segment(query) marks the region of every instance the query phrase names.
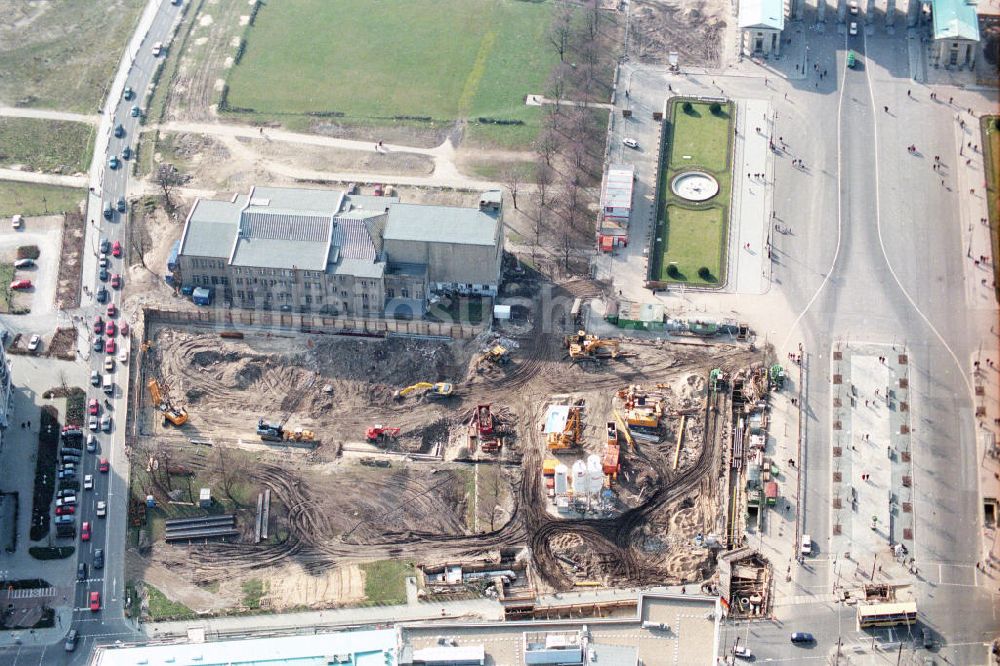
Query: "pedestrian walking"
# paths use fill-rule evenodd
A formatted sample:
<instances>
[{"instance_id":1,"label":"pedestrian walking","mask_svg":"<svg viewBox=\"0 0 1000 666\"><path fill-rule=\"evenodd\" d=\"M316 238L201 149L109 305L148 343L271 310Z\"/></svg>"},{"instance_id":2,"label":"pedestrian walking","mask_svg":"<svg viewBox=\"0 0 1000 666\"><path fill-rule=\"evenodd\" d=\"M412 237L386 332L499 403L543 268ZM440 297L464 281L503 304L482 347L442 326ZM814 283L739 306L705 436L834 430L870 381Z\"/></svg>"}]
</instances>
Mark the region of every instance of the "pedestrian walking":
<instances>
[{"instance_id":1,"label":"pedestrian walking","mask_svg":"<svg viewBox=\"0 0 1000 666\"><path fill-rule=\"evenodd\" d=\"M949 97L949 104L950 106L953 102L953 97Z\"/></svg>"},{"instance_id":2,"label":"pedestrian walking","mask_svg":"<svg viewBox=\"0 0 1000 666\"><path fill-rule=\"evenodd\" d=\"M907 91L907 95L908 97L912 97L910 88Z\"/></svg>"},{"instance_id":3,"label":"pedestrian walking","mask_svg":"<svg viewBox=\"0 0 1000 666\"><path fill-rule=\"evenodd\" d=\"M889 107L887 105L883 107L886 114L887 113L889 112Z\"/></svg>"}]
</instances>

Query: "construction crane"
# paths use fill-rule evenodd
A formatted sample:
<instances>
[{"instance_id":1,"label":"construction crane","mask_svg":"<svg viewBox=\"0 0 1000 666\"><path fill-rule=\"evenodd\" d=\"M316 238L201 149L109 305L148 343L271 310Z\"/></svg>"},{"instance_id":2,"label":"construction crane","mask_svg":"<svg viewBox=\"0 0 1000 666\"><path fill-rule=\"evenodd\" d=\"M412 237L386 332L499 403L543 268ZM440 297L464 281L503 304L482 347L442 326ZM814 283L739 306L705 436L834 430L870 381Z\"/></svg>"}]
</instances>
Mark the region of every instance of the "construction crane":
<instances>
[{"instance_id":1,"label":"construction crane","mask_svg":"<svg viewBox=\"0 0 1000 666\"><path fill-rule=\"evenodd\" d=\"M549 432L547 441L549 450L569 449L578 443L582 432L581 423L581 407L575 406L569 408L565 424L561 431Z\"/></svg>"},{"instance_id":2,"label":"construction crane","mask_svg":"<svg viewBox=\"0 0 1000 666\"><path fill-rule=\"evenodd\" d=\"M153 378L147 384L150 395L154 403L163 415L165 420L178 427L182 426L187 422L189 417L185 408L175 408L170 400L169 393L169 387L155 378Z\"/></svg>"},{"instance_id":3,"label":"construction crane","mask_svg":"<svg viewBox=\"0 0 1000 666\"><path fill-rule=\"evenodd\" d=\"M621 355L619 349L620 341L612 339L603 339L597 336L587 334L583 331L579 331L575 336L569 336L566 341L568 352L568 357L575 362L581 360L595 360L599 358L617 358Z\"/></svg>"},{"instance_id":4,"label":"construction crane","mask_svg":"<svg viewBox=\"0 0 1000 666\"><path fill-rule=\"evenodd\" d=\"M316 440L315 432L300 428L288 429L284 427L298 405L316 381L315 375L298 389L284 398L283 405L285 412L280 421L276 423L266 421L263 417L258 420L256 432L263 441L294 441L311 442Z\"/></svg>"},{"instance_id":5,"label":"construction crane","mask_svg":"<svg viewBox=\"0 0 1000 666\"><path fill-rule=\"evenodd\" d=\"M388 427L381 425L376 425L366 428L366 438L369 443L376 443L387 442L395 439L399 436L401 429L397 427Z\"/></svg>"},{"instance_id":6,"label":"construction crane","mask_svg":"<svg viewBox=\"0 0 1000 666\"><path fill-rule=\"evenodd\" d=\"M417 391L432 398L446 398L452 396L454 391L454 387L451 383L441 382L437 383L421 382L405 387L396 393L396 397L403 398Z\"/></svg>"}]
</instances>

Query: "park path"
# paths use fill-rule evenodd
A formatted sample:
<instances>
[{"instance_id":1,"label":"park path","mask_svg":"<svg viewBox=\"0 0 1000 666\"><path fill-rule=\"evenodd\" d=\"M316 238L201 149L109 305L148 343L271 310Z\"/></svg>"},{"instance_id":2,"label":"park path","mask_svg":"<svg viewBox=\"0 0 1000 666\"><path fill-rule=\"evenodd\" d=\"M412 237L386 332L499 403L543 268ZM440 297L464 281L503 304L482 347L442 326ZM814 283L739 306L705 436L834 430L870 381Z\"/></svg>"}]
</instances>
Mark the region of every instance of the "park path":
<instances>
[{"instance_id":1,"label":"park path","mask_svg":"<svg viewBox=\"0 0 1000 666\"><path fill-rule=\"evenodd\" d=\"M64 175L48 174L14 169L0 168L0 180L5 180L52 185L76 188L86 188L88 183L88 179L86 175Z\"/></svg>"},{"instance_id":2,"label":"park path","mask_svg":"<svg viewBox=\"0 0 1000 666\"><path fill-rule=\"evenodd\" d=\"M614 105L609 103L589 102L584 102L568 100L557 100L549 98L536 94L530 94L526 96L525 105L530 106L552 105L601 109L612 111L615 109Z\"/></svg>"},{"instance_id":3,"label":"park path","mask_svg":"<svg viewBox=\"0 0 1000 666\"><path fill-rule=\"evenodd\" d=\"M98 125L100 117L96 115L90 115L41 109L0 106L0 116L7 117L13 117L43 119L84 123L92 125Z\"/></svg>"}]
</instances>

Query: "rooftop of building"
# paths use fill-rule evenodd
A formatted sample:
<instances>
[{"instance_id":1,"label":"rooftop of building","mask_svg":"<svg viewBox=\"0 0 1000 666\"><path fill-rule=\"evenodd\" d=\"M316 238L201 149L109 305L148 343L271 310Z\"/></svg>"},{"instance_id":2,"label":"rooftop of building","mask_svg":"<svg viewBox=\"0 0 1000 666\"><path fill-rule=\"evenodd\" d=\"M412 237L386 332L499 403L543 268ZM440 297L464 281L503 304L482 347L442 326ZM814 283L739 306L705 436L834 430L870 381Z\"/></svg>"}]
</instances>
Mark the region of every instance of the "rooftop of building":
<instances>
[{"instance_id":1,"label":"rooftop of building","mask_svg":"<svg viewBox=\"0 0 1000 666\"><path fill-rule=\"evenodd\" d=\"M957 39L975 41L980 40L977 12L977 3L972 0L931 0L934 38L939 39Z\"/></svg>"},{"instance_id":2,"label":"rooftop of building","mask_svg":"<svg viewBox=\"0 0 1000 666\"><path fill-rule=\"evenodd\" d=\"M785 21L783 0L740 0L739 4L738 23L739 28L761 28L783 30Z\"/></svg>"},{"instance_id":3,"label":"rooftop of building","mask_svg":"<svg viewBox=\"0 0 1000 666\"><path fill-rule=\"evenodd\" d=\"M478 208L467 208L430 205L395 203L390 206L384 236L385 240L404 241L458 243L473 245L495 245L500 222L498 213Z\"/></svg>"}]
</instances>

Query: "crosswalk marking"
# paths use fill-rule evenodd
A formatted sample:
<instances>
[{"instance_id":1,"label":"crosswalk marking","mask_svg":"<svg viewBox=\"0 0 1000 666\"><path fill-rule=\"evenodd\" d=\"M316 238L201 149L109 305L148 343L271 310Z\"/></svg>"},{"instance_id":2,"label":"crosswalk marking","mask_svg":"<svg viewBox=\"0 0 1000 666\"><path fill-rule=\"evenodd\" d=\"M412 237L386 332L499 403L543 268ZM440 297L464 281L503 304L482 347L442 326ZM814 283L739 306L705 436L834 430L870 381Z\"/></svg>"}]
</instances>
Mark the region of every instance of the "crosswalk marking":
<instances>
[{"instance_id":1,"label":"crosswalk marking","mask_svg":"<svg viewBox=\"0 0 1000 666\"><path fill-rule=\"evenodd\" d=\"M53 597L57 594L55 588L51 587L42 588L20 589L7 592L7 599L22 599L48 597Z\"/></svg>"}]
</instances>

